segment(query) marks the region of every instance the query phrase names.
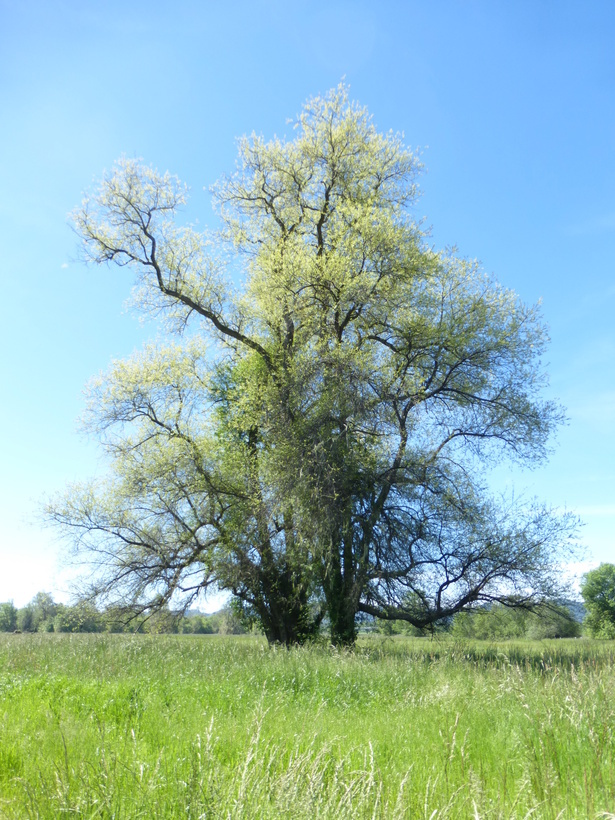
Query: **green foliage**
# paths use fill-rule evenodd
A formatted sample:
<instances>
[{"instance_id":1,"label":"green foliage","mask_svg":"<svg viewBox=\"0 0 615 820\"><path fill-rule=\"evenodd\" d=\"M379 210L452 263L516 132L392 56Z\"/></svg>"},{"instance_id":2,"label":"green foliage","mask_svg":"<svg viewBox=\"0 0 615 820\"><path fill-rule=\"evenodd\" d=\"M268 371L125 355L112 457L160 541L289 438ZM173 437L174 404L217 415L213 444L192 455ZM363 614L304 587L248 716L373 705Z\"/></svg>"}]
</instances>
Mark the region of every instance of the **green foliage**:
<instances>
[{"instance_id":1,"label":"green foliage","mask_svg":"<svg viewBox=\"0 0 615 820\"><path fill-rule=\"evenodd\" d=\"M28 606L29 611L22 620L20 628L24 631L41 631L46 632L53 631L53 622L58 610L58 605L55 603L51 594L44 592L39 592L34 597Z\"/></svg>"},{"instance_id":2,"label":"green foliage","mask_svg":"<svg viewBox=\"0 0 615 820\"><path fill-rule=\"evenodd\" d=\"M526 638L532 640L580 637L581 627L565 606L552 604L530 610L504 606L496 604L490 608L480 608L455 615L451 629L453 637L483 640L506 640Z\"/></svg>"},{"instance_id":3,"label":"green foliage","mask_svg":"<svg viewBox=\"0 0 615 820\"><path fill-rule=\"evenodd\" d=\"M455 616L451 632L454 637L484 640L500 640L516 638L520 638L525 635L527 628L528 613L522 610L511 610L502 606L495 606L490 609L480 608L474 611L466 611Z\"/></svg>"},{"instance_id":4,"label":"green foliage","mask_svg":"<svg viewBox=\"0 0 615 820\"><path fill-rule=\"evenodd\" d=\"M187 626L186 632L196 634L212 634L218 631L217 630L211 616L196 615L189 618L184 618L182 622Z\"/></svg>"},{"instance_id":5,"label":"green foliage","mask_svg":"<svg viewBox=\"0 0 615 820\"><path fill-rule=\"evenodd\" d=\"M59 606L53 622L53 627L55 632L85 632L92 633L104 631L106 625L103 615L92 605L84 602L80 602L74 606Z\"/></svg>"},{"instance_id":6,"label":"green foliage","mask_svg":"<svg viewBox=\"0 0 615 820\"><path fill-rule=\"evenodd\" d=\"M5 632L13 632L17 627L17 620L18 612L12 601L0 604L0 631Z\"/></svg>"},{"instance_id":7,"label":"green foliage","mask_svg":"<svg viewBox=\"0 0 615 820\"><path fill-rule=\"evenodd\" d=\"M574 614L565 606L551 605L533 612L530 616L528 627L525 637L531 640L538 640L558 638L569 638L580 637L582 633L581 624L574 618Z\"/></svg>"},{"instance_id":8,"label":"green foliage","mask_svg":"<svg viewBox=\"0 0 615 820\"><path fill-rule=\"evenodd\" d=\"M414 217L420 162L396 134L378 132L366 110L351 102L343 85L305 104L292 140L241 139L237 172L214 187L223 229L212 235L174 221L187 193L182 182L133 160L122 160L73 215L87 261L128 266L137 274L139 307L165 317L177 343L148 347L92 383L86 427L100 437L111 462L108 481L75 487L48 508L49 515L101 569L94 590L101 600L126 599L136 607L164 610L180 596L188 602L212 584L231 593L246 619L256 619L271 643L300 644L317 635L326 614L334 645L353 644L359 612L424 630L479 602L532 603L554 598L559 588L554 563L565 554L573 522L539 506L498 503L480 482L481 466L507 456L529 464L545 458L547 437L563 417L560 408L540 396L545 377L539 361L548 337L539 313L467 260L432 248ZM239 291L231 273L240 266L245 284ZM180 335L190 322L190 342Z\"/></svg>"},{"instance_id":9,"label":"green foliage","mask_svg":"<svg viewBox=\"0 0 615 820\"><path fill-rule=\"evenodd\" d=\"M584 623L590 635L599 638L611 639L615 638L615 564L603 563L597 568L590 571L584 575L581 591L587 611L587 616Z\"/></svg>"},{"instance_id":10,"label":"green foliage","mask_svg":"<svg viewBox=\"0 0 615 820\"><path fill-rule=\"evenodd\" d=\"M387 636L402 635L414 637L421 637L429 633L425 629L420 629L407 622L400 620L390 620L376 619L376 628L378 633Z\"/></svg>"},{"instance_id":11,"label":"green foliage","mask_svg":"<svg viewBox=\"0 0 615 820\"><path fill-rule=\"evenodd\" d=\"M36 627L34 621L34 613L31 606L26 606L26 607L19 609L17 623L18 629L23 632L27 632L36 631Z\"/></svg>"}]
</instances>

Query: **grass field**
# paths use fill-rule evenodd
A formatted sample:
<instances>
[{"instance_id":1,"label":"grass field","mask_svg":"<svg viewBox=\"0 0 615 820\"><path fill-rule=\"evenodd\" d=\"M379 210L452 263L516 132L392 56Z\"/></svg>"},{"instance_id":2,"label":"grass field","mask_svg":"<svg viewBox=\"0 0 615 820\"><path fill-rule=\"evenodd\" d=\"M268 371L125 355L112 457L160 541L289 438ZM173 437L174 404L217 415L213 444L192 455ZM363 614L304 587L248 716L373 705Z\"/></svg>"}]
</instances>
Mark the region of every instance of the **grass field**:
<instances>
[{"instance_id":1,"label":"grass field","mask_svg":"<svg viewBox=\"0 0 615 820\"><path fill-rule=\"evenodd\" d=\"M191 636L7 634L0 636L0 817L15 818L384 818L615 818L615 644L585 640L488 645L433 642L426 639L364 639L353 654L316 647L289 651L268 649L260 638Z\"/></svg>"}]
</instances>

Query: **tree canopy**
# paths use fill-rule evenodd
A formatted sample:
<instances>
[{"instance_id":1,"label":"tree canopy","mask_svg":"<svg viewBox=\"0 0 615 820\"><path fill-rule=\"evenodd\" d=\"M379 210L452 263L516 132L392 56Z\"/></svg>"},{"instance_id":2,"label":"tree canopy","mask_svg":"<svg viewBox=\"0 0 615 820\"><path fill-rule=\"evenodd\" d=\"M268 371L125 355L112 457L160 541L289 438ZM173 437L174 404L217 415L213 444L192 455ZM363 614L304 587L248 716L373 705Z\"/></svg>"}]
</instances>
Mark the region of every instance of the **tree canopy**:
<instances>
[{"instance_id":1,"label":"tree canopy","mask_svg":"<svg viewBox=\"0 0 615 820\"><path fill-rule=\"evenodd\" d=\"M169 339L113 366L91 385L86 425L100 437L111 461L108 481L73 487L49 505L49 514L98 564L95 593L156 607L182 595L187 600L210 586L230 591L248 615L258 619L269 640L288 644L309 639L327 618L336 645L355 641L357 613L404 620L420 629L480 603L499 602L529 607L558 594L556 564L568 547L573 522L538 505L503 502L489 496L481 475L502 457L533 464L545 458L548 438L563 416L558 405L540 398L545 378L540 358L548 337L538 311L454 252L435 252L414 216L420 163L397 134L378 132L366 110L351 102L343 86L307 102L297 120L293 139L267 141L256 135L240 140L237 172L212 188L221 227L208 233L176 222L188 190L179 180L134 160L121 159L72 217L87 261L130 267L136 274L138 307L166 319Z\"/></svg>"},{"instance_id":2,"label":"tree canopy","mask_svg":"<svg viewBox=\"0 0 615 820\"><path fill-rule=\"evenodd\" d=\"M587 612L585 624L591 634L595 637L611 639L615 637L615 564L604 563L584 575L581 590Z\"/></svg>"}]
</instances>

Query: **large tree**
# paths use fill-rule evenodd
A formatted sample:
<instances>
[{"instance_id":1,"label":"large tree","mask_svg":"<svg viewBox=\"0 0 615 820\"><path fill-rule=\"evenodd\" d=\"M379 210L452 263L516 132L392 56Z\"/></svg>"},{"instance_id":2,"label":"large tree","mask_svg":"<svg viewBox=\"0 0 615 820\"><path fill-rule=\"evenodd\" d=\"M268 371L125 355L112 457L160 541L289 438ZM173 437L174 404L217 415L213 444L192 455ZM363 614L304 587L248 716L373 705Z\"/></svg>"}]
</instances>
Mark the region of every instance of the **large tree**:
<instances>
[{"instance_id":1,"label":"large tree","mask_svg":"<svg viewBox=\"0 0 615 820\"><path fill-rule=\"evenodd\" d=\"M181 335L190 326L190 340L154 349L118 365L93 387L89 424L102 435L112 458L110 481L103 487L75 488L49 508L52 517L101 558L106 570L100 590L129 592L133 601L166 603L178 591L194 593L212 583L231 592L260 619L269 640L293 643L314 633L326 612L335 644L353 643L357 612L425 627L484 600L529 606L556 594L554 568L570 533L570 521L537 506L507 506L488 497L481 477L485 467L506 455L526 464L543 460L549 435L562 416L557 406L539 398L545 379L540 360L547 336L539 314L468 261L432 250L412 215L419 163L397 135L379 133L365 110L350 102L343 86L307 103L297 121L294 140L266 142L255 135L240 141L238 171L213 189L223 227L212 235L176 225L175 217L187 194L179 181L132 160L121 160L73 217L87 260L128 266L137 272L141 307L167 316L169 332Z\"/></svg>"}]
</instances>

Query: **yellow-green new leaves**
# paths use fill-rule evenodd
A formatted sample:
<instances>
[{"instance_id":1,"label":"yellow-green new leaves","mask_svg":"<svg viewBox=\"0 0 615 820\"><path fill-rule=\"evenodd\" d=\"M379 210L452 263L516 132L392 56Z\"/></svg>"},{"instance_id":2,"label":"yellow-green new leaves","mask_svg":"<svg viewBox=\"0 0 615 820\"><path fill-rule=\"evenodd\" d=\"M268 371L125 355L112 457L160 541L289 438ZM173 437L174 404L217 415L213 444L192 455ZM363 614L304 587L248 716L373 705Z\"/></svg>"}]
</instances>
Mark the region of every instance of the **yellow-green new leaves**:
<instances>
[{"instance_id":1,"label":"yellow-green new leaves","mask_svg":"<svg viewBox=\"0 0 615 820\"><path fill-rule=\"evenodd\" d=\"M335 240L354 227L361 213L388 212L393 218L416 199L416 190L413 180L420 166L414 154L404 146L399 135L378 133L365 109L349 102L345 88L341 86L324 97L317 97L307 102L295 126L295 138L291 141L276 139L268 143L256 135L239 141L239 172L215 186L214 191L231 236L240 248L280 242L294 235L318 250L335 245Z\"/></svg>"},{"instance_id":2,"label":"yellow-green new leaves","mask_svg":"<svg viewBox=\"0 0 615 820\"><path fill-rule=\"evenodd\" d=\"M88 402L84 423L90 429L100 432L114 425L125 424L146 418L150 423L163 422L171 424L178 414L189 414L191 419L200 410L202 423L205 419L206 407L202 404L208 392L210 377L210 366L203 340L194 339L182 345L178 344L161 347L149 344L141 351L124 360L114 361L109 372L92 380L88 387Z\"/></svg>"},{"instance_id":3,"label":"yellow-green new leaves","mask_svg":"<svg viewBox=\"0 0 615 820\"><path fill-rule=\"evenodd\" d=\"M169 320L171 329L182 330L193 313L205 318L217 337L231 343L239 341L260 350L257 345L241 333L242 318L237 313L219 256L214 251L211 240L191 227L178 227L174 222L178 209L186 201L187 188L169 173L161 174L136 160L123 159L117 162L112 172L104 177L97 192L86 197L81 207L72 213L73 226L81 238L84 258L94 263L112 262L121 266L129 266L136 272L137 304L143 310L162 314Z\"/></svg>"},{"instance_id":4,"label":"yellow-green new leaves","mask_svg":"<svg viewBox=\"0 0 615 820\"><path fill-rule=\"evenodd\" d=\"M171 330L181 331L193 316L194 342L147 349L93 383L87 421L111 453L114 478L97 505L89 498L87 516L71 505L55 519L78 529L95 551L101 537L105 548L115 540L119 568L135 566L147 579L150 553L167 596L202 564L206 583L212 578L255 612L270 639L291 643L311 635L327 610L334 643L353 642L357 612L407 620L422 628L480 601L506 600L523 589L526 602L548 593L552 553L561 547L569 523L540 510L505 510L490 500L480 479L482 463L509 455L527 462L544 457L549 434L562 417L558 407L540 398L544 377L539 359L547 337L538 313L469 262L431 249L413 217L419 161L396 134L378 132L365 109L349 101L345 87L307 101L289 140L252 137L240 140L237 172L213 189L224 227L210 237L175 222L187 190L177 179L131 160L121 160L73 218L88 260L131 266L137 273L140 307L172 317ZM243 277L241 290L225 277L225 262ZM163 570L166 542L173 572ZM204 338L220 343L205 353Z\"/></svg>"},{"instance_id":5,"label":"yellow-green new leaves","mask_svg":"<svg viewBox=\"0 0 615 820\"><path fill-rule=\"evenodd\" d=\"M324 97L308 101L297 123L293 141L274 140L268 143L256 136L241 141L238 172L213 188L227 230L225 234L239 251L247 253L251 259L246 293L254 315L268 331L289 342L294 332L309 325L309 332L328 322L339 329L349 312L361 311L361 304L378 298L374 291L382 280L404 271L419 276L426 259L419 245L420 233L405 213L416 197L414 178L419 165L414 155L404 147L398 135L378 133L365 110L349 102L343 86Z\"/></svg>"}]
</instances>

